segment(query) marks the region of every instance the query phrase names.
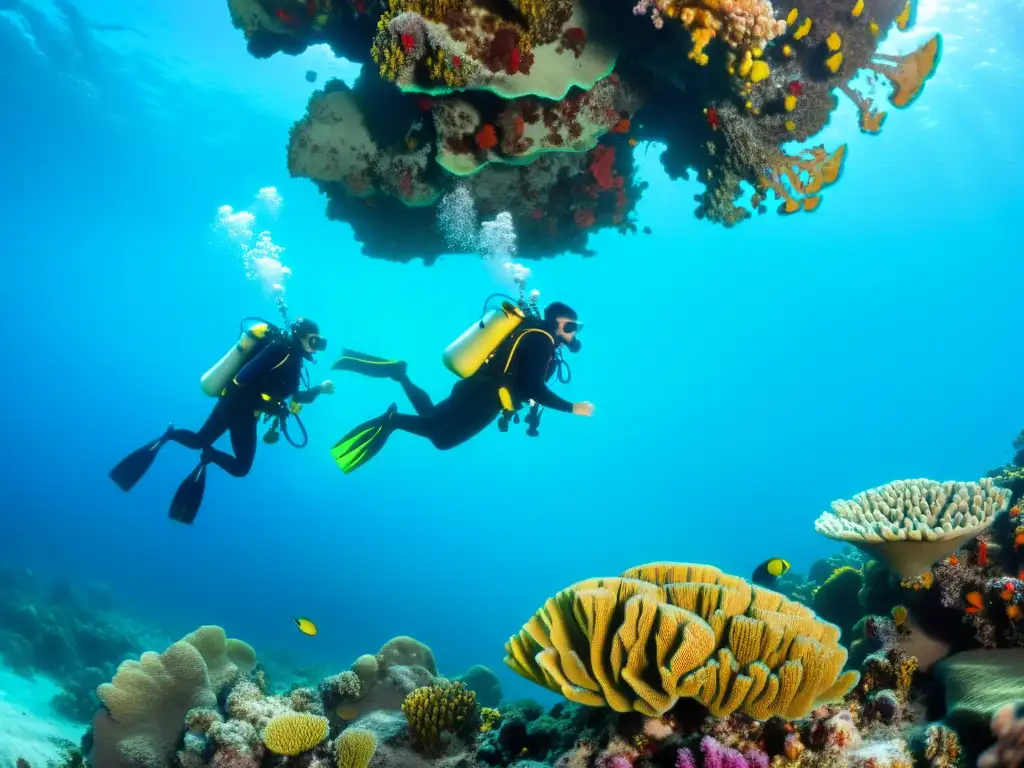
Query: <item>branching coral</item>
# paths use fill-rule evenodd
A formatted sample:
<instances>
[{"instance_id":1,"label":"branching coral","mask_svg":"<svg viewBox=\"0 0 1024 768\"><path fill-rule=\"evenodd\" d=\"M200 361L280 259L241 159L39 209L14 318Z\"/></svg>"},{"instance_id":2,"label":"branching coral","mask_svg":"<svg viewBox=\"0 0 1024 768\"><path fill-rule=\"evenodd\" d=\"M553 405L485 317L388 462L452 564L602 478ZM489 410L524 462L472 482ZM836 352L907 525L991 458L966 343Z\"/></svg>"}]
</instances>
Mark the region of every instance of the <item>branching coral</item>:
<instances>
[{"instance_id":1,"label":"branching coral","mask_svg":"<svg viewBox=\"0 0 1024 768\"><path fill-rule=\"evenodd\" d=\"M726 150L719 174L711 174L708 180L708 190L699 200L698 216L732 225L750 216L747 209L735 204L741 193L741 182L753 179L757 186L751 202L754 209L759 209L770 190L781 202L778 212L784 214L815 210L819 207L823 190L837 181L841 173L847 149L845 144L830 153L820 146L804 150L794 156L785 154L766 136L754 117L728 105L717 111L718 124L725 139Z\"/></svg>"},{"instance_id":2,"label":"branching coral","mask_svg":"<svg viewBox=\"0 0 1024 768\"><path fill-rule=\"evenodd\" d=\"M793 718L803 716L819 702L841 697L857 683L857 672L841 673L848 654L837 643L840 629L816 618L810 609L710 566L658 563L632 568L619 578L596 578L577 583L553 596L506 645L506 662L514 671L579 703L660 717L681 698L696 698L718 717L740 710L759 720L778 715Z\"/></svg>"},{"instance_id":3,"label":"branching coral","mask_svg":"<svg viewBox=\"0 0 1024 768\"><path fill-rule=\"evenodd\" d=\"M457 682L445 682L417 689L411 693L402 704L402 710L408 720L410 730L418 749L426 754L431 755L438 753L443 745L443 734L471 733L476 727L477 712L475 694L464 685Z\"/></svg>"},{"instance_id":4,"label":"branching coral","mask_svg":"<svg viewBox=\"0 0 1024 768\"><path fill-rule=\"evenodd\" d=\"M974 538L991 525L996 515L1006 509L1010 495L986 478L977 483L950 482L942 483L930 480L911 480L897 481L857 495L850 501L834 501L830 512L823 513L814 524L818 532L835 539L849 542L885 563L889 569L905 578L913 578L928 571L933 563L950 554L967 541Z\"/></svg>"}]
</instances>

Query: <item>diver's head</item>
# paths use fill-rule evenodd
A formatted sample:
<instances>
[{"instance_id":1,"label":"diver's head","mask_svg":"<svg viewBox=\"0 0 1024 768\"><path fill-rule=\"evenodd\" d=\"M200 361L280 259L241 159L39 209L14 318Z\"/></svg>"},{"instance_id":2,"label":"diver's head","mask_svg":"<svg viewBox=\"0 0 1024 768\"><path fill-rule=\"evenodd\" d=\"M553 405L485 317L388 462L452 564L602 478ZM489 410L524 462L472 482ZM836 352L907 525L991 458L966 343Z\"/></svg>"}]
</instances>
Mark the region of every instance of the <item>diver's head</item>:
<instances>
[{"instance_id":1,"label":"diver's head","mask_svg":"<svg viewBox=\"0 0 1024 768\"><path fill-rule=\"evenodd\" d=\"M327 340L320 333L318 324L307 318L300 318L291 324L291 333L293 341L299 343L305 358L312 359L315 353L326 350Z\"/></svg>"},{"instance_id":2,"label":"diver's head","mask_svg":"<svg viewBox=\"0 0 1024 768\"><path fill-rule=\"evenodd\" d=\"M553 302L546 307L544 314L544 323L558 342L565 344L572 353L580 351L582 344L578 338L578 333L583 329L583 324L578 321L577 313L569 306L561 302Z\"/></svg>"}]
</instances>

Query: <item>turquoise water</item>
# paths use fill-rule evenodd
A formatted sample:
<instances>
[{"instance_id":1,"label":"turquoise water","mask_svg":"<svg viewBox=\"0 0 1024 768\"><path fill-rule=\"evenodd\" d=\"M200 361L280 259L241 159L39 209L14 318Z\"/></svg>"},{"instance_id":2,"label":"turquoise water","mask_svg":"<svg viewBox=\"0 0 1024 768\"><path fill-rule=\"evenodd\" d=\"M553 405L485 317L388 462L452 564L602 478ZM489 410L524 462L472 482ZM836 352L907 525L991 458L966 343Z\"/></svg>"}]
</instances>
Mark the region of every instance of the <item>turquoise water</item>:
<instances>
[{"instance_id":1,"label":"turquoise water","mask_svg":"<svg viewBox=\"0 0 1024 768\"><path fill-rule=\"evenodd\" d=\"M284 151L289 125L302 114L309 93L331 76L353 79L357 69L321 50L260 61L249 57L222 4L36 3L0 0L0 174L7 402L3 455L0 560L61 579L107 581L122 604L179 637L202 623L216 623L262 650L339 668L401 633L432 645L443 673L483 662L500 672L509 694L542 693L502 669L503 643L549 595L575 581L659 559L706 562L745 575L766 556L785 556L799 570L838 547L813 531L813 520L834 500L901 477L974 480L1005 459L1022 422L1019 299L1024 270L1017 224L1021 164L1018 38L1024 19L1020 4L995 1L990 7L922 0L916 35L891 38L890 48L907 51L934 30L945 33L945 60L912 109L892 113L880 137L858 135L853 107L845 101L821 140L851 143L844 177L814 215L761 218L729 231L692 218L694 183L666 179L653 146L636 148L649 187L637 212L650 237L603 233L590 240L597 257L563 256L531 264L534 287L577 308L587 328L564 397L596 403L593 419L546 413L539 438L493 429L450 453L399 432L374 462L349 477L338 472L327 450L345 431L402 397L396 384L329 373L331 356L344 346L409 360L411 376L440 399L454 382L438 355L476 316L486 294L506 287L476 255L447 256L431 267L362 257L347 227L323 217L324 202L310 181L288 178ZM285 297L293 312L318 319L331 346L311 376L334 379L338 392L305 409L310 447L261 446L251 476L240 481L211 470L204 507L192 528L169 522L166 506L196 455L171 445L131 495L120 493L105 474L124 454L161 433L168 421L187 428L202 422L212 403L198 390L199 377L235 341L240 317L276 311L259 282L247 279L239 249L213 227L221 205L256 212L255 232L270 230L292 272ZM297 613L317 619L320 636L302 637L289 621ZM269 185L284 198L276 217L254 200Z\"/></svg>"}]
</instances>

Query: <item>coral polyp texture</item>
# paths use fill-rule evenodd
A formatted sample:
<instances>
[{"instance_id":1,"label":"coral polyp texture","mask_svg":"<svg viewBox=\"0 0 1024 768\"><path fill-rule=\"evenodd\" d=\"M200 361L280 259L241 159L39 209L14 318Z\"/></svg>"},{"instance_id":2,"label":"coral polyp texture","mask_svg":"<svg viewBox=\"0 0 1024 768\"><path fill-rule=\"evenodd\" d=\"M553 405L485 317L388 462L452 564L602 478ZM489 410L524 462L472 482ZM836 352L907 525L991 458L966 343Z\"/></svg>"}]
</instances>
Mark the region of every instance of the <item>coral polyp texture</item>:
<instances>
[{"instance_id":1,"label":"coral polyp texture","mask_svg":"<svg viewBox=\"0 0 1024 768\"><path fill-rule=\"evenodd\" d=\"M897 481L856 495L853 500L833 501L831 511L822 513L814 525L817 531L831 538L848 542L881 561L891 570L904 578L915 578L929 572L933 564L951 554L991 526L996 516L1006 510L1010 501L1010 492L994 485L992 479L986 478L978 482L939 482L925 479Z\"/></svg>"},{"instance_id":2,"label":"coral polyp texture","mask_svg":"<svg viewBox=\"0 0 1024 768\"><path fill-rule=\"evenodd\" d=\"M739 711L761 721L777 715L794 720L807 714L817 705L844 697L860 679L856 671L843 672L848 652L838 644L840 628L817 618L811 609L710 566L656 562L628 570L621 577L588 579L556 593L506 645L506 663L521 675L584 705L607 706L619 712L636 711L655 718L666 713L682 698L696 699L718 718Z\"/></svg>"},{"instance_id":3,"label":"coral polyp texture","mask_svg":"<svg viewBox=\"0 0 1024 768\"><path fill-rule=\"evenodd\" d=\"M642 141L665 144L660 160L671 178L692 177L705 188L697 197L696 217L731 226L773 206L781 215L818 210L829 187L839 181L848 153L846 145L826 146L812 142L842 98L856 103L863 132L879 133L887 114L878 104L883 98L899 110L915 101L940 61L941 41L937 35L906 54L903 40L880 50L891 34L908 30L915 19L912 0L594 0L229 0L232 23L243 32L252 55L296 54L315 44L328 44L337 55L365 66L352 88L333 80L311 96L305 116L292 128L287 162L292 175L310 178L328 198L327 217L349 223L367 255L399 261L421 258L428 262L455 248L438 225L438 204L458 187L470 193L481 218L508 211L515 221L519 254L539 258L567 251L589 255L589 234L607 228L636 233L635 207L646 186L636 178L633 151Z\"/></svg>"}]
</instances>

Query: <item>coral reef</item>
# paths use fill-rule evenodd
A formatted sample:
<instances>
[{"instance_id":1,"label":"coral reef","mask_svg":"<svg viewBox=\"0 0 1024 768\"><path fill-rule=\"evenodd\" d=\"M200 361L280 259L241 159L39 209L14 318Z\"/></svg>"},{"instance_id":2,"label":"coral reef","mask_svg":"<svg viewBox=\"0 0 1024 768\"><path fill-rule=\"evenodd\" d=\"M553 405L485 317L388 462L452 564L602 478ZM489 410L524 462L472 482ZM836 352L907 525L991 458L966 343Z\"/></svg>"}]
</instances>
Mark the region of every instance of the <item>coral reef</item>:
<instances>
[{"instance_id":1,"label":"coral reef","mask_svg":"<svg viewBox=\"0 0 1024 768\"><path fill-rule=\"evenodd\" d=\"M49 677L64 689L53 698L53 707L60 714L73 721L85 723L90 721L99 701L95 694L96 687L113 676L118 664L129 655L141 653L152 630L114 609L108 589L100 583L73 584L48 582L28 570L0 568L0 661L19 674L30 679L38 675Z\"/></svg>"},{"instance_id":2,"label":"coral reef","mask_svg":"<svg viewBox=\"0 0 1024 768\"><path fill-rule=\"evenodd\" d=\"M857 75L865 73L889 85L888 101L899 110L912 104L939 63L942 41L936 36L906 55L879 51L891 32L909 29L915 16L908 0L799 0L783 7L765 0L639 0L634 5L572 0L228 0L233 25L242 31L252 55L296 54L315 44L328 44L337 55L366 66L352 89L332 81L311 96L306 116L292 129L287 162L292 175L311 178L328 198L327 217L348 222L368 255L400 261L421 258L429 263L450 247L435 222L439 200L465 184L483 216L512 213L522 256L540 257L567 251L589 254L588 234L606 228L637 232L634 207L645 186L636 179L631 150L641 142L664 142L663 165L672 178L694 176L704 187L695 215L729 226L766 211L768 198L775 197L779 214L815 211L825 190L840 179L848 148L809 144L791 153L781 148L792 141L809 142L827 123L841 93L858 106L862 131L878 133L886 117Z\"/></svg>"}]
</instances>

